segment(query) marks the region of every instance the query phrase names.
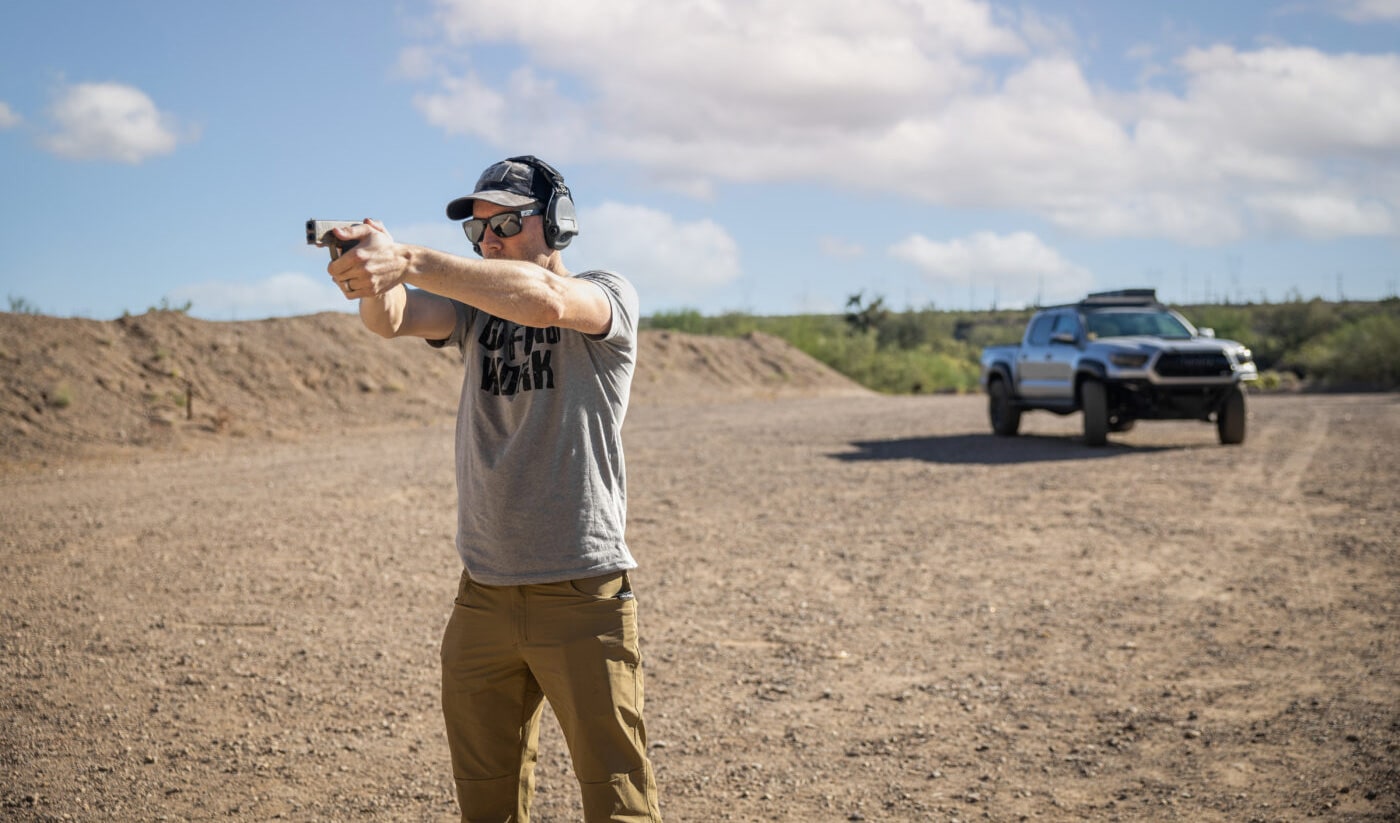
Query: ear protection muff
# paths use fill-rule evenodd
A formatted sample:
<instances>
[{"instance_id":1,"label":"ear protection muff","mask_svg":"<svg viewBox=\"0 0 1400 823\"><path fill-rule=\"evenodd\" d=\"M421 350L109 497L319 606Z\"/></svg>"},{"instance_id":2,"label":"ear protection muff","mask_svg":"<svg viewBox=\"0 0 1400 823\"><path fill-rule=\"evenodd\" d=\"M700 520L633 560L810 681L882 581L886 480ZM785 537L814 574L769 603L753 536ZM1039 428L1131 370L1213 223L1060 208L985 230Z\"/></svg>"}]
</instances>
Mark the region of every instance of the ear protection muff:
<instances>
[{"instance_id":1,"label":"ear protection muff","mask_svg":"<svg viewBox=\"0 0 1400 823\"><path fill-rule=\"evenodd\" d=\"M534 169L533 187L535 196L542 205L545 240L551 249L563 250L579 232L575 208L570 191L560 173L550 165L531 155L508 157L509 161L522 163Z\"/></svg>"}]
</instances>

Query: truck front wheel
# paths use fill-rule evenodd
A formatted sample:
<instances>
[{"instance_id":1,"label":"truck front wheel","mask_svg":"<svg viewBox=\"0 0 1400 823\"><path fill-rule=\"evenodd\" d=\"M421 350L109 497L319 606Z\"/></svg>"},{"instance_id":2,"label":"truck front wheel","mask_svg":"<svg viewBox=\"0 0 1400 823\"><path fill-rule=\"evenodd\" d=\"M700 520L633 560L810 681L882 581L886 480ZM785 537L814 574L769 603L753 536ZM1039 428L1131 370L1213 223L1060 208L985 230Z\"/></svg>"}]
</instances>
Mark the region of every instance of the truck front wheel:
<instances>
[{"instance_id":1,"label":"truck front wheel","mask_svg":"<svg viewBox=\"0 0 1400 823\"><path fill-rule=\"evenodd\" d=\"M1000 436L1014 436L1018 433L1021 416L1021 410L1015 406L1006 380L999 378L990 381L988 386L989 400L989 416L993 432Z\"/></svg>"},{"instance_id":2,"label":"truck front wheel","mask_svg":"<svg viewBox=\"0 0 1400 823\"><path fill-rule=\"evenodd\" d=\"M1081 388L1083 413L1084 437L1086 443L1091 446L1101 446L1106 444L1109 422L1107 391L1103 383L1097 380L1086 380Z\"/></svg>"},{"instance_id":3,"label":"truck front wheel","mask_svg":"<svg viewBox=\"0 0 1400 823\"><path fill-rule=\"evenodd\" d=\"M1246 435L1246 420L1247 412L1245 394L1241 386L1235 385L1230 390L1217 413L1217 426L1219 442L1226 445L1242 444Z\"/></svg>"}]
</instances>

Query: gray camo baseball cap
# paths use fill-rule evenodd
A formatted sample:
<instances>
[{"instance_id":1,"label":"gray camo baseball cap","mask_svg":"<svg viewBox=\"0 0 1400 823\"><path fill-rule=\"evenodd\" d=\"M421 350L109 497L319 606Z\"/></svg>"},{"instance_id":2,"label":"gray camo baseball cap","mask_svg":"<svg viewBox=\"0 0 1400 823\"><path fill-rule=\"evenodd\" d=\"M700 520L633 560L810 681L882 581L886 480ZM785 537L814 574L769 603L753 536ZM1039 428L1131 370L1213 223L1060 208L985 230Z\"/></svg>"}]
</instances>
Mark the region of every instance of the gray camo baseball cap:
<instances>
[{"instance_id":1,"label":"gray camo baseball cap","mask_svg":"<svg viewBox=\"0 0 1400 823\"><path fill-rule=\"evenodd\" d=\"M448 218L455 221L464 220L472 216L473 200L480 200L511 208L521 207L539 202L534 193L535 169L524 163L508 160L497 163L485 170L478 180L473 194L455 199L448 204L446 210Z\"/></svg>"}]
</instances>

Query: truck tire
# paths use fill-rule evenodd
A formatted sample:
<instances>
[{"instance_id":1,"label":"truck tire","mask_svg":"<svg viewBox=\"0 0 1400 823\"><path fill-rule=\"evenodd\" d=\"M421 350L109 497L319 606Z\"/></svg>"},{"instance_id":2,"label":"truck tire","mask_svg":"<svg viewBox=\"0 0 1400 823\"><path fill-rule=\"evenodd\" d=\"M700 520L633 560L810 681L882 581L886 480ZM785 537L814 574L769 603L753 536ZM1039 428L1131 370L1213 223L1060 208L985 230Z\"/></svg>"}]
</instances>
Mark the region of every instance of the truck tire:
<instances>
[{"instance_id":1,"label":"truck tire","mask_svg":"<svg viewBox=\"0 0 1400 823\"><path fill-rule=\"evenodd\" d=\"M1084 381L1081 388L1084 434L1086 444L1092 446L1106 445L1109 426L1108 401L1105 385L1097 380L1090 379Z\"/></svg>"},{"instance_id":2,"label":"truck tire","mask_svg":"<svg viewBox=\"0 0 1400 823\"><path fill-rule=\"evenodd\" d=\"M1018 433L1021 416L1021 410L1015 406L1011 396L1011 392L1006 380L1001 378L993 378L988 385L989 400L988 405L990 422L994 433L1000 436L1014 436Z\"/></svg>"},{"instance_id":3,"label":"truck tire","mask_svg":"<svg viewBox=\"0 0 1400 823\"><path fill-rule=\"evenodd\" d=\"M1219 442L1225 445L1234 445L1243 443L1246 436L1247 405L1244 391L1238 384L1230 389L1217 413L1217 426Z\"/></svg>"}]
</instances>

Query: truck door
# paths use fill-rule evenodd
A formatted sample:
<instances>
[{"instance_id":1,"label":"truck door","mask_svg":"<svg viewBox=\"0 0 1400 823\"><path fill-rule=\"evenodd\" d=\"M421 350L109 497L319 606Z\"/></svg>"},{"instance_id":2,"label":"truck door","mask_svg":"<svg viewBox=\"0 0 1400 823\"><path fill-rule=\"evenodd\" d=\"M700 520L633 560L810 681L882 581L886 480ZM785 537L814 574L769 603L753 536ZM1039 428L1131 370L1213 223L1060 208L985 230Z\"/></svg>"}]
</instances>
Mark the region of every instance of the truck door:
<instances>
[{"instance_id":1,"label":"truck door","mask_svg":"<svg viewBox=\"0 0 1400 823\"><path fill-rule=\"evenodd\" d=\"M1045 398L1047 389L1046 374L1046 363L1051 356L1050 345L1051 332L1057 315L1053 313L1042 313L1033 319L1018 353L1017 368L1018 393L1024 398L1037 400Z\"/></svg>"},{"instance_id":2,"label":"truck door","mask_svg":"<svg viewBox=\"0 0 1400 823\"><path fill-rule=\"evenodd\" d=\"M1044 385L1043 398L1068 403L1073 403L1073 377L1084 335L1077 313L1069 310L1055 315L1049 341L1047 354L1042 364Z\"/></svg>"}]
</instances>

